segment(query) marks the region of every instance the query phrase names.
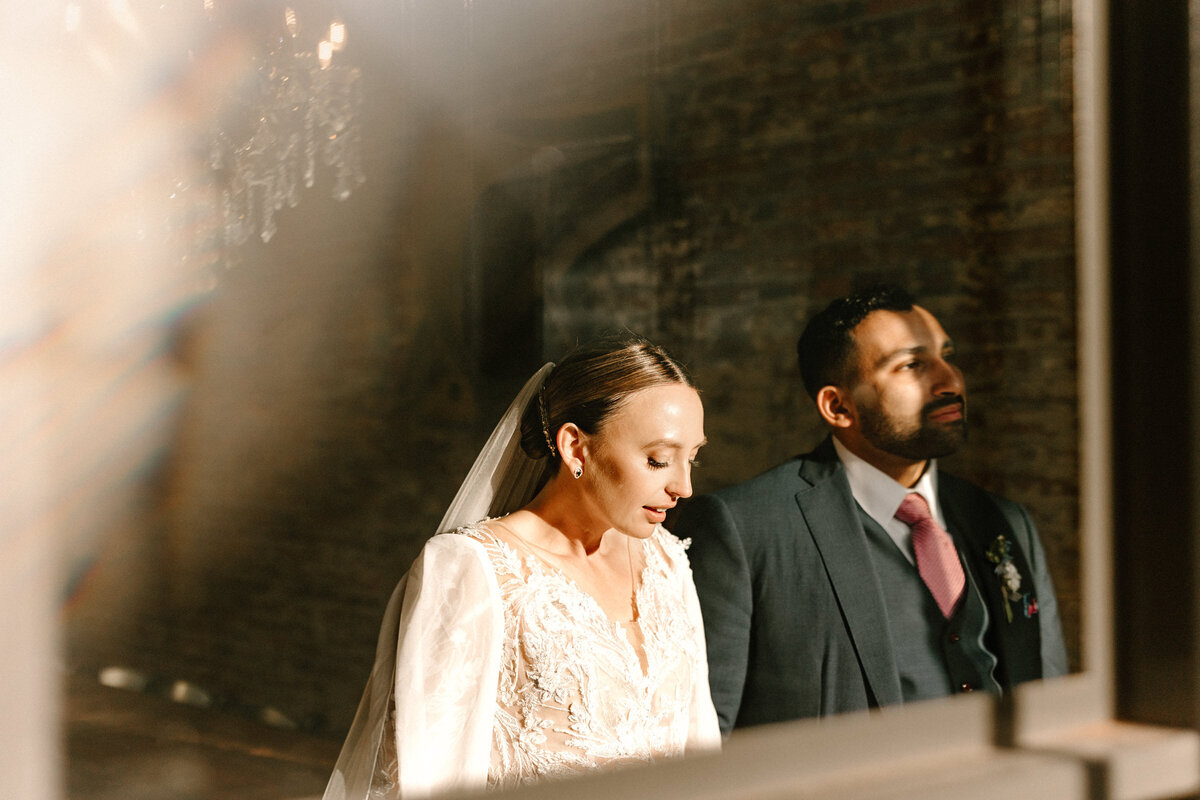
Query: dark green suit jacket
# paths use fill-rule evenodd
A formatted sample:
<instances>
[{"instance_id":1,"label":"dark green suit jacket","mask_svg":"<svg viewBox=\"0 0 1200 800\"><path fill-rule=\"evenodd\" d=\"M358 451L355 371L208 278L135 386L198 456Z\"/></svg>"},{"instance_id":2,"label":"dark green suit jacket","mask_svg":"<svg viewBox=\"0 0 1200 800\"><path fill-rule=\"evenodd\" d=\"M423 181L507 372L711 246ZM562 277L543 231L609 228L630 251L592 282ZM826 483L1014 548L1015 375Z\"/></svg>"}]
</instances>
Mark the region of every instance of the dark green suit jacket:
<instances>
[{"instance_id":1,"label":"dark green suit jacket","mask_svg":"<svg viewBox=\"0 0 1200 800\"><path fill-rule=\"evenodd\" d=\"M798 718L823 716L901 703L901 686L887 624L885 600L872 564L858 509L843 468L829 439L820 447L741 484L688 501L673 524L675 534L693 539L689 553L704 617L712 695L723 730ZM951 531L988 609L990 620L984 644L999 659L995 677L1002 687L1066 672L1066 656L1052 583L1035 527L1021 506L939 471L939 502ZM1013 622L1007 622L1001 585L985 552L1001 534L1013 544L1014 564L1033 579L1025 586L1034 607L1014 602Z\"/></svg>"}]
</instances>

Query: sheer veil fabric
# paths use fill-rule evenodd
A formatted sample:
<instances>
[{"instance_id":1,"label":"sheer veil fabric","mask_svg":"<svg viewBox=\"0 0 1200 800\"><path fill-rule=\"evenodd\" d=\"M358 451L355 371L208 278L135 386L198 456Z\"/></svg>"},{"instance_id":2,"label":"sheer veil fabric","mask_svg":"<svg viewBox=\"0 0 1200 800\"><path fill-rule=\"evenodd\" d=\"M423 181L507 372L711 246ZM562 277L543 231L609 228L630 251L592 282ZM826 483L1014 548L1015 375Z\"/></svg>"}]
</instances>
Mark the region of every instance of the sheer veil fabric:
<instances>
[{"instance_id":1,"label":"sheer veil fabric","mask_svg":"<svg viewBox=\"0 0 1200 800\"><path fill-rule=\"evenodd\" d=\"M448 531L480 520L517 510L531 500L547 462L542 459L532 459L522 450L520 424L525 409L540 390L555 364L549 361L528 380L500 420L471 468L438 526L437 531Z\"/></svg>"},{"instance_id":2,"label":"sheer veil fabric","mask_svg":"<svg viewBox=\"0 0 1200 800\"><path fill-rule=\"evenodd\" d=\"M392 700L397 681L396 660L403 603L409 581L413 574L402 576L386 607L377 644L375 661L360 703L322 800L370 800L394 796L397 788L405 799L428 796L432 790L455 788L449 785L429 785L419 780L407 780L402 772L398 777L400 786L380 786L375 777L396 765L395 745L384 736L393 707ZM526 456L520 445L520 423L524 410L540 389L555 364L547 363L528 380L490 435L436 530L447 531L490 517L516 510L531 500L547 462ZM486 780L491 719L469 717L462 750L429 752L426 758L448 762L465 758L469 763L447 765L478 777L479 786ZM484 614L500 606L497 596L472 598ZM480 619L480 626L499 638L500 619ZM496 648L476 647L475 658L499 660ZM474 698L478 708L489 708L495 704L482 697ZM421 730L421 719L395 722ZM470 581L462 582L469 590L486 591ZM413 569L435 569L423 559ZM401 676L405 682L419 682L420 676ZM495 665L480 664L480 669L494 671ZM420 632L412 632L412 638L420 638ZM479 566L491 570L486 561Z\"/></svg>"}]
</instances>

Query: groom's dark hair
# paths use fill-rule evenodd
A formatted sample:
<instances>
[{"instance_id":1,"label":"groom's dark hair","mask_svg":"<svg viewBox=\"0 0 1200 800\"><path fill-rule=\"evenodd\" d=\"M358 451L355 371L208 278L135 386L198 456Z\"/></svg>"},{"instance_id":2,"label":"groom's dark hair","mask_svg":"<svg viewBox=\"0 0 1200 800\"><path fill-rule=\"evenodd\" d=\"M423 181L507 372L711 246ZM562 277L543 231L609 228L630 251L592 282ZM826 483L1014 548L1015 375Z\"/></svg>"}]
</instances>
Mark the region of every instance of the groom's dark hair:
<instances>
[{"instance_id":1,"label":"groom's dark hair","mask_svg":"<svg viewBox=\"0 0 1200 800\"><path fill-rule=\"evenodd\" d=\"M851 377L849 370L854 352L853 330L871 313L879 310L902 312L912 310L916 300L904 289L890 284L878 284L834 300L810 320L797 342L799 367L806 392L815 400L820 389L829 385L846 385Z\"/></svg>"}]
</instances>

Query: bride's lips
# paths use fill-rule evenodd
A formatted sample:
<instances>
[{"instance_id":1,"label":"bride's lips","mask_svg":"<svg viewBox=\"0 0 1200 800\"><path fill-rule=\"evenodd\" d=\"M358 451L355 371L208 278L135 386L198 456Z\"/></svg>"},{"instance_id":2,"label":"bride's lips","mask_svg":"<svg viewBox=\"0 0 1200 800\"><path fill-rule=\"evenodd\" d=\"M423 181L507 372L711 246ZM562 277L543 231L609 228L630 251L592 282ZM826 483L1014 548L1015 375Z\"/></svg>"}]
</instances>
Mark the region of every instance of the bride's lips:
<instances>
[{"instance_id":1,"label":"bride's lips","mask_svg":"<svg viewBox=\"0 0 1200 800\"><path fill-rule=\"evenodd\" d=\"M643 509L648 512L648 515L652 521L660 523L666 520L666 512L671 506L656 507L648 506L643 506Z\"/></svg>"}]
</instances>

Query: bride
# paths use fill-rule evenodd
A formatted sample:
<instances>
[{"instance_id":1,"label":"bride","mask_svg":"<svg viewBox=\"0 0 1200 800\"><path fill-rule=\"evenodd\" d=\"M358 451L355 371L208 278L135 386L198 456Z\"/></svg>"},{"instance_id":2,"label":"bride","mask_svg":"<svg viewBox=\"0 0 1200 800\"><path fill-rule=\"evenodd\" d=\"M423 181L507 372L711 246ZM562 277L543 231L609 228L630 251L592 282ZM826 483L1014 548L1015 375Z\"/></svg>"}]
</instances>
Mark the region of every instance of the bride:
<instances>
[{"instance_id":1,"label":"bride","mask_svg":"<svg viewBox=\"0 0 1200 800\"><path fill-rule=\"evenodd\" d=\"M709 692L702 623L684 544L661 526L667 510L692 493L690 469L704 440L702 404L687 372L662 349L642 339L630 338L583 347L534 374L503 417L465 480L440 526L397 587L385 613L375 663L364 697L324 795L325 800L427 797L441 792L513 786L612 766L652 762L719 747L719 731Z\"/></svg>"}]
</instances>

